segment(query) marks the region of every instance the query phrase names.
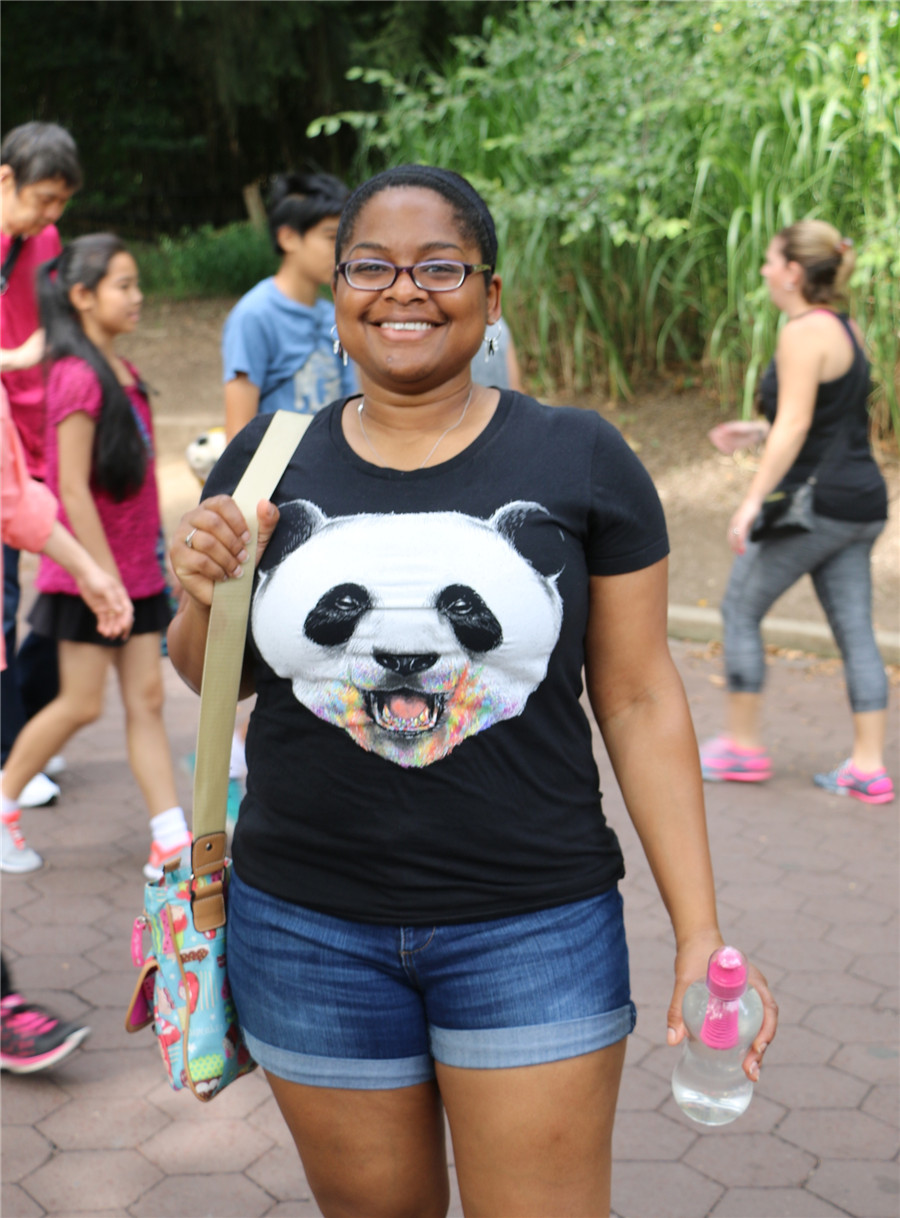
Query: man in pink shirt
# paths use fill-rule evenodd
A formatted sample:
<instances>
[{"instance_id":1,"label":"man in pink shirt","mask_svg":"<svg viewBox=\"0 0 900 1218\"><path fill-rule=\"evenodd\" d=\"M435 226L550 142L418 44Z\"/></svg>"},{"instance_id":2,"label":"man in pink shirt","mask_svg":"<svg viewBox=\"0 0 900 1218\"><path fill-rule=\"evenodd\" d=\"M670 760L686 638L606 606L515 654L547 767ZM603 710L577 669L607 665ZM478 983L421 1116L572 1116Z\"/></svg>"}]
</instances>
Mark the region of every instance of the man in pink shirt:
<instances>
[{"instance_id":1,"label":"man in pink shirt","mask_svg":"<svg viewBox=\"0 0 900 1218\"><path fill-rule=\"evenodd\" d=\"M35 287L36 268L59 253L62 245L55 225L72 195L81 185L81 170L75 144L68 132L54 124L31 122L10 131L0 147L0 374L9 399L12 417L24 447L29 475L43 479L45 431L43 358L44 339L40 324ZM2 702L0 709L0 760L4 761L23 723L57 693L56 643L32 634L16 652L16 621L19 599L19 551L4 544L3 626L8 666L0 679ZM59 788L40 775L29 803L45 802L57 794Z\"/></svg>"}]
</instances>

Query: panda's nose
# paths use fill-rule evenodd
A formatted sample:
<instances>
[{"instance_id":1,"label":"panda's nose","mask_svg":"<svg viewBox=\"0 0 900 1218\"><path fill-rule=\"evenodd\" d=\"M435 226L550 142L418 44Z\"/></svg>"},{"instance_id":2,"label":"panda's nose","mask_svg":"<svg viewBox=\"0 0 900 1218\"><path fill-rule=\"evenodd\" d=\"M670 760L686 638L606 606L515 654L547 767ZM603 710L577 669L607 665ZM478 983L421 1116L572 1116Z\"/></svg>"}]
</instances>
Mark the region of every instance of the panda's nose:
<instances>
[{"instance_id":1,"label":"panda's nose","mask_svg":"<svg viewBox=\"0 0 900 1218\"><path fill-rule=\"evenodd\" d=\"M396 654L376 651L373 656L377 663L388 671L401 675L407 676L425 671L433 666L438 661L438 653L432 653Z\"/></svg>"}]
</instances>

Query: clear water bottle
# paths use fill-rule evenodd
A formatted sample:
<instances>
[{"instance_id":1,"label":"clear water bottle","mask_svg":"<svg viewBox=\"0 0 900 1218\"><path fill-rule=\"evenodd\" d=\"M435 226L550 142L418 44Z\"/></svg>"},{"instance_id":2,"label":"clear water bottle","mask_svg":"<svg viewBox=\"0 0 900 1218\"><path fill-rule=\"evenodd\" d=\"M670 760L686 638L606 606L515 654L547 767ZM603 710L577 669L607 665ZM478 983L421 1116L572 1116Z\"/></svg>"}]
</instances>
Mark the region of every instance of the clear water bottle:
<instances>
[{"instance_id":1,"label":"clear water bottle","mask_svg":"<svg viewBox=\"0 0 900 1218\"><path fill-rule=\"evenodd\" d=\"M710 957L706 982L698 981L688 988L683 999L683 1015L689 1034L672 1078L673 1095L680 1108L692 1119L704 1125L714 1126L729 1123L745 1112L752 1098L753 1084L743 1072L742 1062L763 1021L763 1006L759 995L747 982L747 961L739 950L727 946L719 949Z\"/></svg>"}]
</instances>

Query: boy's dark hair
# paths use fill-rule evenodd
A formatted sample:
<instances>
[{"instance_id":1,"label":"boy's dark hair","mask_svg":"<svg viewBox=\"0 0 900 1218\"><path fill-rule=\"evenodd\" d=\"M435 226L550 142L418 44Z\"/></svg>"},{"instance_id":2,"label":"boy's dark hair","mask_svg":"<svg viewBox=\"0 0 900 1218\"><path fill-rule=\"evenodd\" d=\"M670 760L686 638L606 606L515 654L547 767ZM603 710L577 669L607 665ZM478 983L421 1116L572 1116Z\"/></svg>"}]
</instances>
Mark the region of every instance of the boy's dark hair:
<instances>
[{"instance_id":1,"label":"boy's dark hair","mask_svg":"<svg viewBox=\"0 0 900 1218\"><path fill-rule=\"evenodd\" d=\"M432 190L446 200L452 207L461 232L478 246L481 260L494 270L497 261L498 243L493 219L485 201L464 177L447 169L415 164L408 164L380 172L365 182L352 193L342 214L336 241L338 262L353 232L359 214L369 200L384 190L400 187L416 187ZM491 272L485 272L486 282L490 282Z\"/></svg>"},{"instance_id":2,"label":"boy's dark hair","mask_svg":"<svg viewBox=\"0 0 900 1218\"><path fill-rule=\"evenodd\" d=\"M73 191L82 186L82 173L75 141L66 130L56 124L33 121L15 128L6 135L0 147L0 163L10 166L14 174L17 190L39 181L62 178Z\"/></svg>"},{"instance_id":3,"label":"boy's dark hair","mask_svg":"<svg viewBox=\"0 0 900 1218\"><path fill-rule=\"evenodd\" d=\"M340 215L350 192L343 182L331 175L323 173L299 173L292 172L279 175L273 179L269 192L268 213L270 236L276 252L283 253L278 241L278 228L288 226L302 236L309 230L326 218Z\"/></svg>"},{"instance_id":4,"label":"boy's dark hair","mask_svg":"<svg viewBox=\"0 0 900 1218\"><path fill-rule=\"evenodd\" d=\"M128 396L105 357L84 331L80 316L68 297L76 283L92 291L108 273L110 263L117 253L129 252L123 242L115 235L104 233L79 237L66 246L60 255L40 267L36 278L41 322L46 331L48 359L51 363L70 355L85 361L96 375L101 387L102 404L95 433L91 477L93 483L107 491L118 503L140 489L145 476L148 457L147 448Z\"/></svg>"}]
</instances>

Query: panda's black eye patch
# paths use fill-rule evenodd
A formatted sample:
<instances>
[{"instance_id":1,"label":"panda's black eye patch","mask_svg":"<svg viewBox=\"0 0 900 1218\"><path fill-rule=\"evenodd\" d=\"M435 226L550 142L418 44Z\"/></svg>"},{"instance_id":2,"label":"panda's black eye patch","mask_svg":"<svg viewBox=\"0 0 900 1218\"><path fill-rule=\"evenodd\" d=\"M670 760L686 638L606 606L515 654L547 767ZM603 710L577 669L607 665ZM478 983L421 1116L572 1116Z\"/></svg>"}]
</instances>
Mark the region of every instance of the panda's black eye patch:
<instances>
[{"instance_id":1,"label":"panda's black eye patch","mask_svg":"<svg viewBox=\"0 0 900 1218\"><path fill-rule=\"evenodd\" d=\"M437 598L436 608L450 623L457 638L462 646L471 652L487 652L499 646L503 638L500 624L483 599L469 586L453 584L443 589Z\"/></svg>"},{"instance_id":2,"label":"panda's black eye patch","mask_svg":"<svg viewBox=\"0 0 900 1218\"><path fill-rule=\"evenodd\" d=\"M336 646L346 643L352 636L358 621L371 606L371 600L366 589L359 585L348 583L335 586L323 595L308 615L304 624L304 632L310 640L322 646Z\"/></svg>"}]
</instances>

